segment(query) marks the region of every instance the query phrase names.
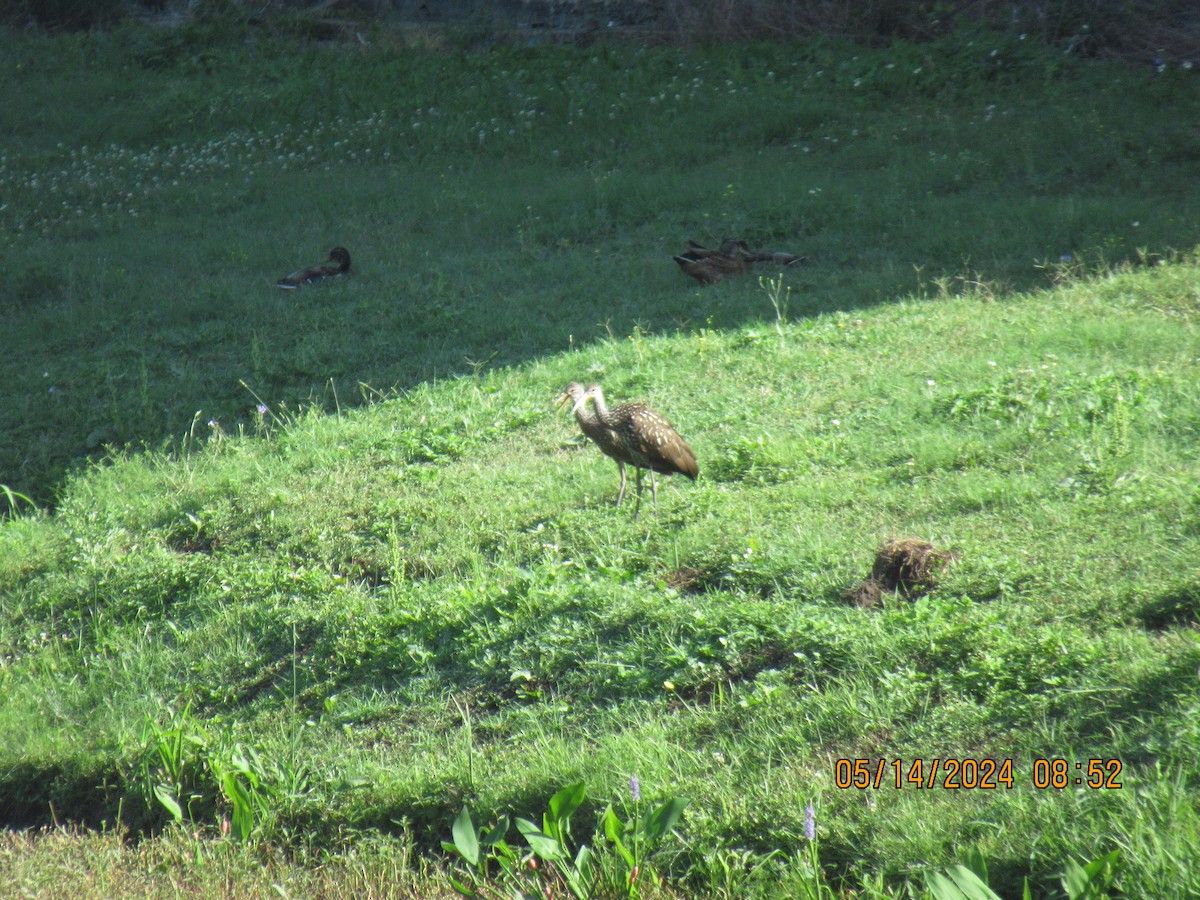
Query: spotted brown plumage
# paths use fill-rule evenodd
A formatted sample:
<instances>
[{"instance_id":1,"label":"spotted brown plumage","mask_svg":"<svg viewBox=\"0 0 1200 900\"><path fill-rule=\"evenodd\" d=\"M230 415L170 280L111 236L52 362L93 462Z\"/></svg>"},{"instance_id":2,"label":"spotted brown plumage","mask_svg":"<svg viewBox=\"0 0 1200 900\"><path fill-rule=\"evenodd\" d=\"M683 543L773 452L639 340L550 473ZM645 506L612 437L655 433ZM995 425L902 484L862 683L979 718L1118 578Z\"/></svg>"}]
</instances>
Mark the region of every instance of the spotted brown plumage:
<instances>
[{"instance_id":1,"label":"spotted brown plumage","mask_svg":"<svg viewBox=\"0 0 1200 900\"><path fill-rule=\"evenodd\" d=\"M694 481L699 474L695 454L687 443L663 416L640 403L630 402L620 404L610 410L607 406L602 389L598 384L592 383L586 388L583 398L577 402L577 408L591 398L595 405L597 422L608 430L619 447L620 456L610 453L619 463L626 462L635 467L638 499L634 514L635 519L640 509L641 489L641 469L650 470L653 501L657 509L657 488L655 474L681 474ZM623 485L618 497L618 504L623 496Z\"/></svg>"},{"instance_id":2,"label":"spotted brown plumage","mask_svg":"<svg viewBox=\"0 0 1200 900\"><path fill-rule=\"evenodd\" d=\"M583 434L590 440L606 455L614 460L618 465L620 480L617 502L618 506L625 495L627 483L625 468L626 462L636 465L614 432L600 422L595 411L588 408L586 391L583 386L577 382L570 382L555 404L560 408L568 402L572 403L572 411Z\"/></svg>"},{"instance_id":3,"label":"spotted brown plumage","mask_svg":"<svg viewBox=\"0 0 1200 900\"><path fill-rule=\"evenodd\" d=\"M275 282L274 286L284 289L293 290L307 284L312 284L328 278L348 274L350 270L351 260L349 252L344 247L335 247L321 264L304 268L293 272ZM332 262L336 265L326 265Z\"/></svg>"},{"instance_id":4,"label":"spotted brown plumage","mask_svg":"<svg viewBox=\"0 0 1200 900\"><path fill-rule=\"evenodd\" d=\"M776 251L751 251L744 240L727 238L715 249L707 248L692 240L688 240L688 251L673 258L683 271L703 285L718 283L728 277L746 274L754 267L788 267L805 261L804 257Z\"/></svg>"}]
</instances>

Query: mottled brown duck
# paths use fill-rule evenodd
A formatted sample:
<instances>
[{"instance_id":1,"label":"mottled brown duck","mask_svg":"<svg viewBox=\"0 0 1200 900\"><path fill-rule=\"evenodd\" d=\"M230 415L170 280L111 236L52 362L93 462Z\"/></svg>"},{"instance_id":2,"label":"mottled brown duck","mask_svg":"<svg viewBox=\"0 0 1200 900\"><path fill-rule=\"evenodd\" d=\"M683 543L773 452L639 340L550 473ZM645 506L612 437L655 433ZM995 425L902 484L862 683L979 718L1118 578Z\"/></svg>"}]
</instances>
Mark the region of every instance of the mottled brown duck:
<instances>
[{"instance_id":1,"label":"mottled brown duck","mask_svg":"<svg viewBox=\"0 0 1200 900\"><path fill-rule=\"evenodd\" d=\"M743 275L748 271L747 263L741 258L714 253L700 258L692 258L685 254L673 258L683 271L702 285L708 285L718 283L726 278Z\"/></svg>"},{"instance_id":2,"label":"mottled brown duck","mask_svg":"<svg viewBox=\"0 0 1200 900\"><path fill-rule=\"evenodd\" d=\"M313 284L329 278L345 275L350 272L351 260L349 252L344 247L335 247L330 252L327 258L319 264L294 271L275 282L274 286L284 289L293 290L307 284Z\"/></svg>"},{"instance_id":3,"label":"mottled brown duck","mask_svg":"<svg viewBox=\"0 0 1200 900\"><path fill-rule=\"evenodd\" d=\"M805 257L774 251L751 251L744 240L727 238L716 249L708 248L692 240L688 240L688 251L673 258L683 271L703 285L718 283L726 278L747 274L754 266L783 268L805 261Z\"/></svg>"}]
</instances>

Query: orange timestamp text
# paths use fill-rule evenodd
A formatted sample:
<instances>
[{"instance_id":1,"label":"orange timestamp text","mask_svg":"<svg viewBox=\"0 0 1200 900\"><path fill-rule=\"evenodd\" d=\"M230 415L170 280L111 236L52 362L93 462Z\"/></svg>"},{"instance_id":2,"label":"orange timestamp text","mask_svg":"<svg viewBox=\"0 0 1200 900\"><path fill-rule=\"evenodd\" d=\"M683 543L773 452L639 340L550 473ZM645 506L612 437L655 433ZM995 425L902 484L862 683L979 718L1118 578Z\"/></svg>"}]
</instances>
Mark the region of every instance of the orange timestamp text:
<instances>
[{"instance_id":1,"label":"orange timestamp text","mask_svg":"<svg viewBox=\"0 0 1200 900\"><path fill-rule=\"evenodd\" d=\"M1017 782L1016 764L1012 758L919 758L910 759L860 759L839 758L834 761L834 785L843 789L917 788L955 790L980 790L1013 789ZM1034 759L1029 773L1031 785L1036 789L1064 789L1071 786L1098 789L1121 789L1120 775L1123 765L1120 759L1100 759L1074 760L1038 757Z\"/></svg>"}]
</instances>

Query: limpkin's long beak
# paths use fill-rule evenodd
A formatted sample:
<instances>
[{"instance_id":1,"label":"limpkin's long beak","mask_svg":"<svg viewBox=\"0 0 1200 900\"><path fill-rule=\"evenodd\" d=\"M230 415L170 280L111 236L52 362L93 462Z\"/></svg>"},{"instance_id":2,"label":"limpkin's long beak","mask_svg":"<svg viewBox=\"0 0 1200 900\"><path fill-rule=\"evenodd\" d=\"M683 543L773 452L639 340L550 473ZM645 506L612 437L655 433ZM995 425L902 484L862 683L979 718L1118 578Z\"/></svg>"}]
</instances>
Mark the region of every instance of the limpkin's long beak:
<instances>
[{"instance_id":1,"label":"limpkin's long beak","mask_svg":"<svg viewBox=\"0 0 1200 900\"><path fill-rule=\"evenodd\" d=\"M571 396L568 392L564 392L556 399L554 404L556 408L560 409L571 400Z\"/></svg>"}]
</instances>

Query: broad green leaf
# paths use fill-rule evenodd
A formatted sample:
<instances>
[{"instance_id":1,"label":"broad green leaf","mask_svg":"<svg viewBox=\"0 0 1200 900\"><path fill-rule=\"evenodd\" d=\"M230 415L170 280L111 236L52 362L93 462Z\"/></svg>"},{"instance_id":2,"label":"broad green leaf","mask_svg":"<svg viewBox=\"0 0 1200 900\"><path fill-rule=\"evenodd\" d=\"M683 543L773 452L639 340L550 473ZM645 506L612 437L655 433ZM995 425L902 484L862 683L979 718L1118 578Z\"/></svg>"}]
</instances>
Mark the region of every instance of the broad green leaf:
<instances>
[{"instance_id":1,"label":"broad green leaf","mask_svg":"<svg viewBox=\"0 0 1200 900\"><path fill-rule=\"evenodd\" d=\"M615 814L613 807L610 804L606 809L601 818L606 837L610 840L616 842L620 843L620 838L624 831L624 826Z\"/></svg>"},{"instance_id":2,"label":"broad green leaf","mask_svg":"<svg viewBox=\"0 0 1200 900\"><path fill-rule=\"evenodd\" d=\"M232 806L232 813L231 820L233 837L240 840L248 840L254 825L253 800L246 786L242 781L237 772L228 772L223 779L223 789Z\"/></svg>"},{"instance_id":3,"label":"broad green leaf","mask_svg":"<svg viewBox=\"0 0 1200 900\"><path fill-rule=\"evenodd\" d=\"M593 851L586 844L579 849L574 862L574 867L577 871L582 872L590 867L593 855Z\"/></svg>"},{"instance_id":4,"label":"broad green leaf","mask_svg":"<svg viewBox=\"0 0 1200 900\"><path fill-rule=\"evenodd\" d=\"M1065 866L1061 881L1068 896L1072 900L1077 900L1086 896L1090 879L1082 867L1076 861L1068 859Z\"/></svg>"},{"instance_id":5,"label":"broad green leaf","mask_svg":"<svg viewBox=\"0 0 1200 900\"><path fill-rule=\"evenodd\" d=\"M977 875L965 866L957 865L942 871L926 872L925 877L927 888L936 900L1001 900Z\"/></svg>"},{"instance_id":6,"label":"broad green leaf","mask_svg":"<svg viewBox=\"0 0 1200 900\"><path fill-rule=\"evenodd\" d=\"M626 848L621 838L624 831L624 826L617 817L610 804L603 817L603 825L606 838L614 844L628 866L632 867L635 862L633 855Z\"/></svg>"},{"instance_id":7,"label":"broad green leaf","mask_svg":"<svg viewBox=\"0 0 1200 900\"><path fill-rule=\"evenodd\" d=\"M986 862L981 851L976 845L970 849L966 856L965 866L973 872L984 885L987 885L989 880Z\"/></svg>"},{"instance_id":8,"label":"broad green leaf","mask_svg":"<svg viewBox=\"0 0 1200 900\"><path fill-rule=\"evenodd\" d=\"M476 832L467 807L464 806L452 825L452 836L456 848L465 860L472 866L477 866L479 861L479 846Z\"/></svg>"},{"instance_id":9,"label":"broad green leaf","mask_svg":"<svg viewBox=\"0 0 1200 900\"><path fill-rule=\"evenodd\" d=\"M1114 850L1109 853L1099 857L1082 867L1088 877L1089 889L1093 894L1107 891L1121 865L1120 850Z\"/></svg>"},{"instance_id":10,"label":"broad green leaf","mask_svg":"<svg viewBox=\"0 0 1200 900\"><path fill-rule=\"evenodd\" d=\"M538 831L529 833L524 835L534 853L545 860L557 860L563 856L562 847L559 841Z\"/></svg>"},{"instance_id":11,"label":"broad green leaf","mask_svg":"<svg viewBox=\"0 0 1200 900\"><path fill-rule=\"evenodd\" d=\"M579 900L588 900L592 895L591 885L593 880L592 863L592 850L585 844L576 855L573 865L566 873L568 885L571 890Z\"/></svg>"},{"instance_id":12,"label":"broad green leaf","mask_svg":"<svg viewBox=\"0 0 1200 900\"><path fill-rule=\"evenodd\" d=\"M1121 862L1119 849L1097 858L1082 866L1073 860L1068 860L1064 868L1062 882L1064 889L1072 900L1104 896L1109 889Z\"/></svg>"},{"instance_id":13,"label":"broad green leaf","mask_svg":"<svg viewBox=\"0 0 1200 900\"><path fill-rule=\"evenodd\" d=\"M534 822L517 817L516 822L518 829L529 844L533 852L538 856L546 860L559 860L563 855L562 847L559 841L541 831Z\"/></svg>"},{"instance_id":14,"label":"broad green leaf","mask_svg":"<svg viewBox=\"0 0 1200 900\"><path fill-rule=\"evenodd\" d=\"M494 846L502 842L508 833L510 826L510 818L506 815L502 815L492 827L483 830L478 841L484 846Z\"/></svg>"},{"instance_id":15,"label":"broad green leaf","mask_svg":"<svg viewBox=\"0 0 1200 900\"><path fill-rule=\"evenodd\" d=\"M171 792L165 785L159 784L154 787L154 795L162 805L172 816L176 822L182 822L183 818L183 811L181 806Z\"/></svg>"},{"instance_id":16,"label":"broad green leaf","mask_svg":"<svg viewBox=\"0 0 1200 900\"><path fill-rule=\"evenodd\" d=\"M561 841L565 841L569 818L579 807L585 798L585 786L584 782L580 782L562 789L552 796L548 804L548 811L543 817L543 832Z\"/></svg>"},{"instance_id":17,"label":"broad green leaf","mask_svg":"<svg viewBox=\"0 0 1200 900\"><path fill-rule=\"evenodd\" d=\"M585 786L584 782L580 782L560 790L549 800L549 810L555 819L565 819L572 815L579 807L585 799Z\"/></svg>"},{"instance_id":18,"label":"broad green leaf","mask_svg":"<svg viewBox=\"0 0 1200 900\"><path fill-rule=\"evenodd\" d=\"M968 900L1001 900L975 872L963 865L956 865L948 868L947 873Z\"/></svg>"},{"instance_id":19,"label":"broad green leaf","mask_svg":"<svg viewBox=\"0 0 1200 900\"><path fill-rule=\"evenodd\" d=\"M936 900L962 900L962 893L958 888L946 875L936 871L925 872L926 887Z\"/></svg>"},{"instance_id":20,"label":"broad green leaf","mask_svg":"<svg viewBox=\"0 0 1200 900\"><path fill-rule=\"evenodd\" d=\"M675 798L666 802L648 816L643 823L643 834L648 841L655 841L673 828L681 816L684 809L690 801L686 798Z\"/></svg>"}]
</instances>

